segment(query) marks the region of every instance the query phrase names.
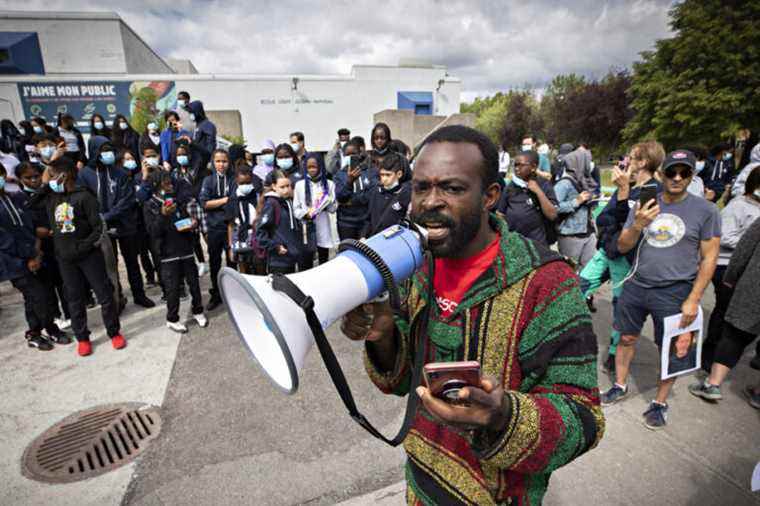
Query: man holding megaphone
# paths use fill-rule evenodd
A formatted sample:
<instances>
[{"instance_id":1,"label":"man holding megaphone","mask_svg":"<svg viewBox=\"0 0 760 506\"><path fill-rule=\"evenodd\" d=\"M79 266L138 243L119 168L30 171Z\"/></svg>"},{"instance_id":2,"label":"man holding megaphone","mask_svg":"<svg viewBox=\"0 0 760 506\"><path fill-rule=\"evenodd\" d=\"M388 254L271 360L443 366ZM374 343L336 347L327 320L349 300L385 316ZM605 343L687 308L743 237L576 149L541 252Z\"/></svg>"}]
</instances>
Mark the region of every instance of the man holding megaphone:
<instances>
[{"instance_id":1,"label":"man holding megaphone","mask_svg":"<svg viewBox=\"0 0 760 506\"><path fill-rule=\"evenodd\" d=\"M541 504L552 472L597 445L604 431L604 419L600 409L596 370L597 346L589 313L572 268L555 253L509 230L503 219L489 212L500 198L498 150L486 136L468 127L448 126L429 135L416 159L412 183L412 221L427 229L427 247L433 257L400 288L401 309L394 314L389 304L377 302L354 309L344 318L342 328L348 338L366 341L365 364L370 378L384 394L419 395L420 402L403 445L407 453L407 499L410 504ZM417 356L425 357L423 374L413 371ZM410 385L422 375L421 385Z\"/></svg>"}]
</instances>

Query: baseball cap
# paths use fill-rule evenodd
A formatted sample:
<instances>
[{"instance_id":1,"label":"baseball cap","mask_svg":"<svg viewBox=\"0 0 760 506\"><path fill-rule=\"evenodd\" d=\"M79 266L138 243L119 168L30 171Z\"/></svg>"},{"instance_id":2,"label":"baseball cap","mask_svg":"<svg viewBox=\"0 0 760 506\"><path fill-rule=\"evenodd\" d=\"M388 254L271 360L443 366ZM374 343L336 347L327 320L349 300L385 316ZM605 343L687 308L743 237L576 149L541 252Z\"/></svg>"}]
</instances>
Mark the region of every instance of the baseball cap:
<instances>
[{"instance_id":1,"label":"baseball cap","mask_svg":"<svg viewBox=\"0 0 760 506\"><path fill-rule=\"evenodd\" d=\"M695 170L696 158L694 154L688 150L680 149L671 152L667 155L663 164L663 170L675 165L686 165L693 171Z\"/></svg>"}]
</instances>

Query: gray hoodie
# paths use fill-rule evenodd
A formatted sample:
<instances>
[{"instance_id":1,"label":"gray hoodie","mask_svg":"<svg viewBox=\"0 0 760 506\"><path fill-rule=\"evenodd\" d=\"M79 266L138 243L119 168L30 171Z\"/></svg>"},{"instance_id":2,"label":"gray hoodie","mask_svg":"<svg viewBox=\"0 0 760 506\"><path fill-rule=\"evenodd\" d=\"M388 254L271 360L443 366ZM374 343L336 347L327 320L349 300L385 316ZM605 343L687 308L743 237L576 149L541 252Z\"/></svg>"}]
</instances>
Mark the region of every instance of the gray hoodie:
<instances>
[{"instance_id":1,"label":"gray hoodie","mask_svg":"<svg viewBox=\"0 0 760 506\"><path fill-rule=\"evenodd\" d=\"M734 182L731 192L734 197L745 194L745 184L748 177L752 170L760 165L760 143L755 145L750 154L750 163L746 165Z\"/></svg>"},{"instance_id":2,"label":"gray hoodie","mask_svg":"<svg viewBox=\"0 0 760 506\"><path fill-rule=\"evenodd\" d=\"M752 197L743 195L742 196L732 199L726 207L721 211L721 235L718 265L728 265L734 250L742 236L757 218L760 218L760 202Z\"/></svg>"}]
</instances>

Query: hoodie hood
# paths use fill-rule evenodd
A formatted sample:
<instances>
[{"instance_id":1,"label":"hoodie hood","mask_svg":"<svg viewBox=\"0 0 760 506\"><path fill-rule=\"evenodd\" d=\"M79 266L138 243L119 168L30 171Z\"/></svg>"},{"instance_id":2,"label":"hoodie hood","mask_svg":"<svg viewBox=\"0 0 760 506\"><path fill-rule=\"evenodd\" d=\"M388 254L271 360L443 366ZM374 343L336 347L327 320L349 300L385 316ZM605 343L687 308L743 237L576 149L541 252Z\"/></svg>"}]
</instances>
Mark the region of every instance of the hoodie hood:
<instances>
[{"instance_id":1,"label":"hoodie hood","mask_svg":"<svg viewBox=\"0 0 760 506\"><path fill-rule=\"evenodd\" d=\"M193 101L186 107L195 117L195 121L196 125L207 119L203 105L201 101Z\"/></svg>"},{"instance_id":2,"label":"hoodie hood","mask_svg":"<svg viewBox=\"0 0 760 506\"><path fill-rule=\"evenodd\" d=\"M591 171L590 163L591 159L590 153L584 150L576 149L576 150L564 156L563 159L566 165L565 175L574 180L582 191L592 191L597 188L597 184L590 175Z\"/></svg>"},{"instance_id":3,"label":"hoodie hood","mask_svg":"<svg viewBox=\"0 0 760 506\"><path fill-rule=\"evenodd\" d=\"M101 149L105 143L110 143L110 139L104 136L96 135L91 140L94 154L100 154Z\"/></svg>"}]
</instances>

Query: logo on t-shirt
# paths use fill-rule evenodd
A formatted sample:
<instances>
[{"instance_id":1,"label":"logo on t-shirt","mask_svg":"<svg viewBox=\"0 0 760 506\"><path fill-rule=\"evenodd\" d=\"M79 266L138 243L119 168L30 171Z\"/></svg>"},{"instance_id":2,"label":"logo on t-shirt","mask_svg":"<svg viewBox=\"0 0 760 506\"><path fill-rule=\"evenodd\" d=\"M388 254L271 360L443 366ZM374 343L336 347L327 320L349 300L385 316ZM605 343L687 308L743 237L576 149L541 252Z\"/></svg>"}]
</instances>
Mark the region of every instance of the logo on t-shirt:
<instances>
[{"instance_id":1,"label":"logo on t-shirt","mask_svg":"<svg viewBox=\"0 0 760 506\"><path fill-rule=\"evenodd\" d=\"M456 302L447 298L441 296L437 296L436 299L441 312L443 316L447 316L454 312L459 304Z\"/></svg>"},{"instance_id":2,"label":"logo on t-shirt","mask_svg":"<svg viewBox=\"0 0 760 506\"><path fill-rule=\"evenodd\" d=\"M74 208L68 202L63 202L56 207L54 214L55 221L60 233L70 233L75 231L75 226L73 222L74 218Z\"/></svg>"},{"instance_id":3,"label":"logo on t-shirt","mask_svg":"<svg viewBox=\"0 0 760 506\"><path fill-rule=\"evenodd\" d=\"M652 246L658 248L665 248L670 247L678 243L684 237L686 230L685 222L678 216L673 214L665 213L657 216L648 228L647 243Z\"/></svg>"}]
</instances>

